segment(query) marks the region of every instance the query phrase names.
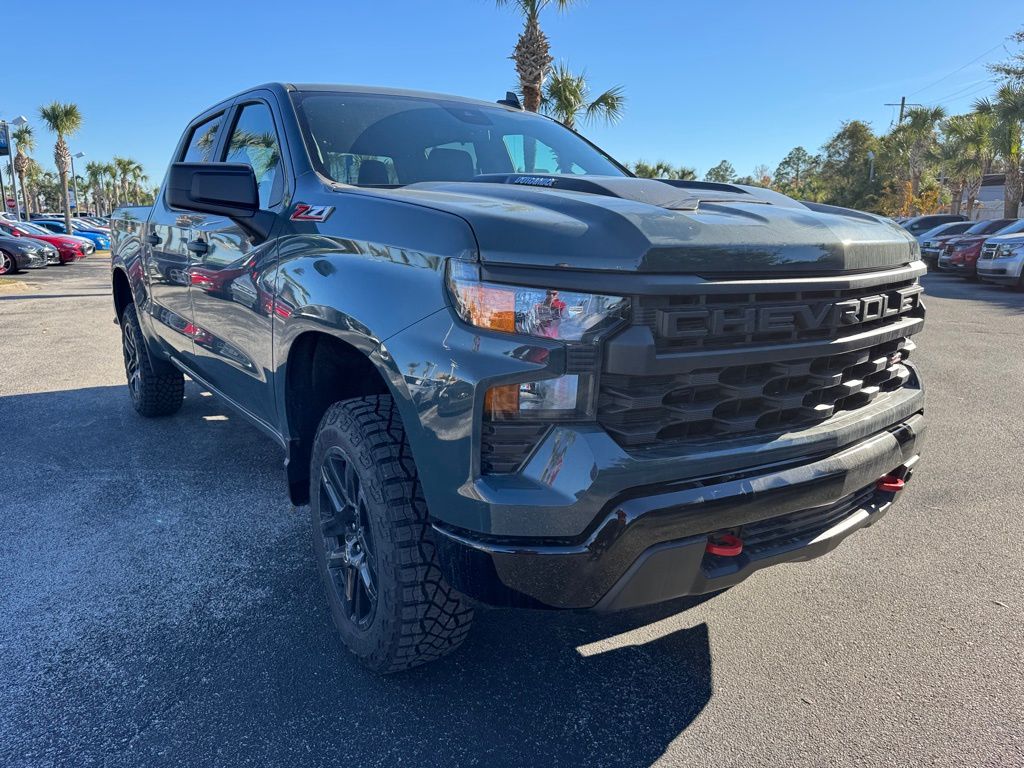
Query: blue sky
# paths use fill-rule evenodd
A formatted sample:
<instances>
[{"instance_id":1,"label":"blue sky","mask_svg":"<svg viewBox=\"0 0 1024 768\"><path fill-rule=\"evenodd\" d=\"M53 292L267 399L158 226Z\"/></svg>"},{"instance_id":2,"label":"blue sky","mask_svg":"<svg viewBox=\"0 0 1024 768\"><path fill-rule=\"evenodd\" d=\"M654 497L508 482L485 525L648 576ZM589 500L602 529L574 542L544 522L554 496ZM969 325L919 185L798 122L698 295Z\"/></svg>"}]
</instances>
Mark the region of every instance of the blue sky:
<instances>
[{"instance_id":1,"label":"blue sky","mask_svg":"<svg viewBox=\"0 0 1024 768\"><path fill-rule=\"evenodd\" d=\"M983 63L1007 56L1001 45L1024 21L1020 0L992 0L975 4L930 0L795 1L591 0L565 14L547 11L543 21L556 57L585 70L596 89L622 84L628 99L625 119L615 127L585 126L583 132L622 161L662 159L704 171L725 157L744 175L761 162L773 167L793 145L816 149L844 119L862 118L881 131L894 119L894 108L883 105L905 94L910 102L941 103L953 112L967 110L973 99L990 91ZM6 4L3 20L21 31L4 42L9 66L0 89L0 118L24 114L35 124L39 146L35 156L50 167L53 138L38 121L38 106L55 99L78 102L86 119L82 131L70 141L73 150L101 160L120 153L140 160L156 184L162 177L171 151L188 119L213 102L249 86L272 80L372 84L440 91L497 100L516 82L509 56L520 26L512 9L497 9L490 0L379 0L319 3L222 2L126 3L115 0L105 7L76 5L68 25L53 23L65 2L48 3L42 20L38 4Z\"/></svg>"}]
</instances>

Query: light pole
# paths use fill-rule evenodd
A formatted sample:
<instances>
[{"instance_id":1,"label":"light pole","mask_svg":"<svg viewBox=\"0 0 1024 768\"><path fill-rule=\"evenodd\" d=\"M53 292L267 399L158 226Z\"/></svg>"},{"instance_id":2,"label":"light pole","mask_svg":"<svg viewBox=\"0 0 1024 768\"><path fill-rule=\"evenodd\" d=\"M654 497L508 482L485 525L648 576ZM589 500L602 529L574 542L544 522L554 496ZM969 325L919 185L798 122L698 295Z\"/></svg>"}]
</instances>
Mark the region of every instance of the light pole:
<instances>
[{"instance_id":1,"label":"light pole","mask_svg":"<svg viewBox=\"0 0 1024 768\"><path fill-rule=\"evenodd\" d=\"M25 222L29 220L28 202L27 197L27 192L23 185L21 190L24 209L23 214ZM20 115L12 120L12 124L17 128L27 125L29 122L25 116ZM19 214L19 207L17 201L17 192L15 188L14 192L15 200L15 215L21 221L21 214ZM12 187L14 187L16 173L12 177ZM13 172L13 154L11 163Z\"/></svg>"},{"instance_id":2,"label":"light pole","mask_svg":"<svg viewBox=\"0 0 1024 768\"><path fill-rule=\"evenodd\" d=\"M13 139L9 125L6 120L0 120L0 133L4 137L8 165L11 173L12 195L15 202L15 207L14 209L15 217L21 219L18 215L18 210L17 189L15 183L15 173L13 163L14 158L13 145ZM7 208L7 202L6 190L3 181L3 170L0 166L0 197L2 197L2 209L6 214Z\"/></svg>"},{"instance_id":3,"label":"light pole","mask_svg":"<svg viewBox=\"0 0 1024 768\"><path fill-rule=\"evenodd\" d=\"M75 211L77 215L81 209L79 194L77 186L77 176L75 171L74 162L75 158L81 158L85 156L84 152L79 152L71 156L71 162L72 178L75 201Z\"/></svg>"}]
</instances>

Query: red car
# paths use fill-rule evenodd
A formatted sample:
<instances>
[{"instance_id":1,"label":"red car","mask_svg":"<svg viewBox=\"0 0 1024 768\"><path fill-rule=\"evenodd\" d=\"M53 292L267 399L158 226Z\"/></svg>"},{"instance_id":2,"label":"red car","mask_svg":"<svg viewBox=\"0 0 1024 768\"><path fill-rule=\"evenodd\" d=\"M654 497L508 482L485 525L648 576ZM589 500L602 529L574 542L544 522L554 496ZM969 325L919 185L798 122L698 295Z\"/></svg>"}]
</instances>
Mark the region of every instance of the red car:
<instances>
[{"instance_id":1,"label":"red car","mask_svg":"<svg viewBox=\"0 0 1024 768\"><path fill-rule=\"evenodd\" d=\"M52 245L58 250L61 264L66 264L83 258L87 255L84 245L77 240L47 231L33 224L0 219L0 234L4 234L14 237L26 237L43 241Z\"/></svg>"},{"instance_id":2,"label":"red car","mask_svg":"<svg viewBox=\"0 0 1024 768\"><path fill-rule=\"evenodd\" d=\"M976 266L984 241L1010 225L1015 223L1017 219L997 219L979 221L962 235L947 240L941 250L938 261L939 270L958 273L973 278L976 274Z\"/></svg>"}]
</instances>

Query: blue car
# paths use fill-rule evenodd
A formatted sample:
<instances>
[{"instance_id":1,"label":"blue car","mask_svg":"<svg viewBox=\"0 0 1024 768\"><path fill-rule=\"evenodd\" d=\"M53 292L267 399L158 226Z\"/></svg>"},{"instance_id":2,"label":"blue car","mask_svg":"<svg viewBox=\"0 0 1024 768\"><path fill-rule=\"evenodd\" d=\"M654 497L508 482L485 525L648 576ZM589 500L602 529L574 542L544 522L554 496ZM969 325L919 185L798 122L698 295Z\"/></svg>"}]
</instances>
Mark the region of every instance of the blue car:
<instances>
[{"instance_id":1,"label":"blue car","mask_svg":"<svg viewBox=\"0 0 1024 768\"><path fill-rule=\"evenodd\" d=\"M97 228L87 228L78 223L73 221L71 235L83 237L93 242L97 250L110 250L110 240L109 231L104 231ZM32 223L58 234L68 234L64 220L42 220L34 219Z\"/></svg>"}]
</instances>

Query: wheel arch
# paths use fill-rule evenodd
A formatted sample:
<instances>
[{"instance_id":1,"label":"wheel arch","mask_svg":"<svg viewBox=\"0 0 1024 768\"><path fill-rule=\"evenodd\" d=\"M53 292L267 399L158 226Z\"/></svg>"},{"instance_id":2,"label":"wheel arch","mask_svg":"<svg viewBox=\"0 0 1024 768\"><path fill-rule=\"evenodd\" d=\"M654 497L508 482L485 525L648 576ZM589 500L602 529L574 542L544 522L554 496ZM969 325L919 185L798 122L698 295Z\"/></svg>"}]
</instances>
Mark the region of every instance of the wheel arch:
<instances>
[{"instance_id":1,"label":"wheel arch","mask_svg":"<svg viewBox=\"0 0 1024 768\"><path fill-rule=\"evenodd\" d=\"M287 451L286 466L290 499L294 505L308 504L309 478L311 451L317 428L324 414L331 405L341 400L372 395L391 395L408 430L419 422L407 391L390 369L380 351L380 343L371 337L344 335L323 328L303 329L293 338L282 356L285 362L278 372L279 409Z\"/></svg>"},{"instance_id":2,"label":"wheel arch","mask_svg":"<svg viewBox=\"0 0 1024 768\"><path fill-rule=\"evenodd\" d=\"M134 302L134 298L127 272L126 270L120 267L115 267L112 271L112 284L113 296L116 318L120 322L125 308L130 304Z\"/></svg>"}]
</instances>

